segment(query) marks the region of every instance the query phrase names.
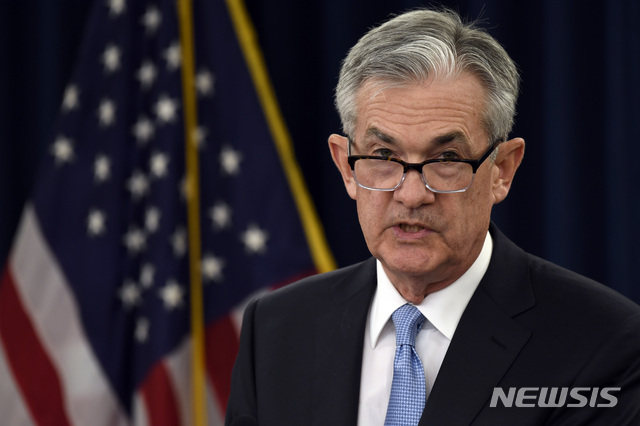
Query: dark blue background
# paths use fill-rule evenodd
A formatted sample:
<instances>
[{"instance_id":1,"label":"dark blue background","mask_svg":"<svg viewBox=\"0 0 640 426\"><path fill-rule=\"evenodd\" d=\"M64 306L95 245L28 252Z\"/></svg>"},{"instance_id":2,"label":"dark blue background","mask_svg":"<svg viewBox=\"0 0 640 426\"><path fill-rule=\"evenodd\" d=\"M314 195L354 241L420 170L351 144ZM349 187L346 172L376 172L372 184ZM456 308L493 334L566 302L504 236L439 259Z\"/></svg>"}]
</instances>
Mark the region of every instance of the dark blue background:
<instances>
[{"instance_id":1,"label":"dark blue background","mask_svg":"<svg viewBox=\"0 0 640 426\"><path fill-rule=\"evenodd\" d=\"M554 0L534 1L489 0L443 2L471 18L483 17L487 29L504 45L521 69L523 81L514 134L527 140L526 156L508 199L494 210L494 219L509 237L528 251L605 283L640 302L640 273L635 263L640 257L640 106L640 2L634 0L602 1ZM329 133L341 131L332 100L341 58L365 31L394 13L430 3L417 1L326 0L311 2L295 0L247 0L273 83L301 165L336 259L341 267L369 256L357 222L354 203L346 194L340 178L331 161L326 142ZM0 4L0 259L6 258L24 202L29 195L40 158L47 152L62 95L76 58L90 2L83 0L29 0L20 2L7 1Z\"/></svg>"}]
</instances>

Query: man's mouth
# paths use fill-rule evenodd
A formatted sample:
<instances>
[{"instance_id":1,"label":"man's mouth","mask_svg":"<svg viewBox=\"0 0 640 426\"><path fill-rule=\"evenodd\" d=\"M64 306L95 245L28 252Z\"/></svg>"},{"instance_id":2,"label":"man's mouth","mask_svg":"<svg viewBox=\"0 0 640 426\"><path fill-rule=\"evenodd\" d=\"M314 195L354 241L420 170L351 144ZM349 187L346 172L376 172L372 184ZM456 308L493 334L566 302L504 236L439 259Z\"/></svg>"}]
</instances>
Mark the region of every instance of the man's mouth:
<instances>
[{"instance_id":1,"label":"man's mouth","mask_svg":"<svg viewBox=\"0 0 640 426\"><path fill-rule=\"evenodd\" d=\"M416 233L426 229L425 227L418 225L412 225L404 223L402 223L398 225L402 231L408 233Z\"/></svg>"}]
</instances>

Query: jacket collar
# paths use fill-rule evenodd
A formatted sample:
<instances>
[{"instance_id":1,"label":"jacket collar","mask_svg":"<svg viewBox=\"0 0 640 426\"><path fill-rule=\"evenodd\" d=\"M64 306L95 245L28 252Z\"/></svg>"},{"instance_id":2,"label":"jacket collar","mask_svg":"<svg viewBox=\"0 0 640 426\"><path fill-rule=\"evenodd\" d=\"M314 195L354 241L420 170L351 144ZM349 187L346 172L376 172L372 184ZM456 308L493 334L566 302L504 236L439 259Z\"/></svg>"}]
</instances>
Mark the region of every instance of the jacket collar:
<instances>
[{"instance_id":1,"label":"jacket collar","mask_svg":"<svg viewBox=\"0 0 640 426\"><path fill-rule=\"evenodd\" d=\"M514 317L534 306L535 302L529 278L527 254L506 238L492 223L490 231L495 243L490 265L461 318L425 408L420 424L468 425L491 397L492 392L530 337L530 331L515 321Z\"/></svg>"}]
</instances>

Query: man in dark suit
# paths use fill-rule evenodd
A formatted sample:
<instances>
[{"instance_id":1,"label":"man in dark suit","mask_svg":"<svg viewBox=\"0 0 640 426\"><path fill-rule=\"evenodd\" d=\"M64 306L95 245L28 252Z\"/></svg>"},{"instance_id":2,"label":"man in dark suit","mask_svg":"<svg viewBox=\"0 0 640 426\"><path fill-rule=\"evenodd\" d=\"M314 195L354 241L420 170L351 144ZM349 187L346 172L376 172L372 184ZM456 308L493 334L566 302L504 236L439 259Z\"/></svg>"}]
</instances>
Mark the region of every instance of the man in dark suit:
<instances>
[{"instance_id":1,"label":"man in dark suit","mask_svg":"<svg viewBox=\"0 0 640 426\"><path fill-rule=\"evenodd\" d=\"M335 100L346 136L330 135L330 152L343 178L348 194L356 201L363 234L373 258L363 263L303 280L252 302L246 310L227 412L227 424L302 425L640 425L640 307L602 285L526 253L509 241L490 221L492 206L505 198L524 154L524 140L507 138L512 128L519 83L517 68L501 46L485 32L462 22L454 12L422 10L405 13L370 31L352 48L343 64Z\"/></svg>"}]
</instances>

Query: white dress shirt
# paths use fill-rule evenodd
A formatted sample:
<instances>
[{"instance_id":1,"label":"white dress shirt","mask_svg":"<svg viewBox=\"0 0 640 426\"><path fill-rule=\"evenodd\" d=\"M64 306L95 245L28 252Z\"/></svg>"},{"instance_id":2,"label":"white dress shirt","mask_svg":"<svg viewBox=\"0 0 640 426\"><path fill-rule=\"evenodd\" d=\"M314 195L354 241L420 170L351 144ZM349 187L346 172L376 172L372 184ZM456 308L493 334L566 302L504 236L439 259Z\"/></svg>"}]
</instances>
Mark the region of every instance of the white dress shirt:
<instances>
[{"instance_id":1,"label":"white dress shirt","mask_svg":"<svg viewBox=\"0 0 640 426\"><path fill-rule=\"evenodd\" d=\"M391 316L396 309L408 302L404 299L392 284L378 261L377 266L377 287L370 309L365 330L358 421L359 426L384 425L393 376L393 363L396 349L395 330ZM474 263L458 280L441 290L427 296L418 307L426 320L417 336L415 346L425 372L427 399L433 385L461 316L488 267L490 261L493 245L491 236L488 232L480 254Z\"/></svg>"}]
</instances>

